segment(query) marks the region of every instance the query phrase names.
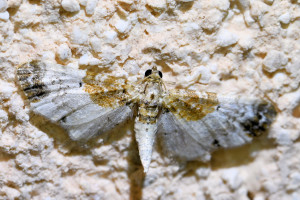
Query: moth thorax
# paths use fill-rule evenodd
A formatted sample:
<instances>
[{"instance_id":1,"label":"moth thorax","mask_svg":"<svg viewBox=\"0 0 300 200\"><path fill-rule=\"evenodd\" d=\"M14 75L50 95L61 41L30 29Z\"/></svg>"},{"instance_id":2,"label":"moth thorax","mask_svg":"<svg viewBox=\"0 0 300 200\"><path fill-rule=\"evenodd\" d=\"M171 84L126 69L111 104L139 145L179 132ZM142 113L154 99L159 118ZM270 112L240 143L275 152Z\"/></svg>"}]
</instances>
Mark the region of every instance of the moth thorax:
<instances>
[{"instance_id":1,"label":"moth thorax","mask_svg":"<svg viewBox=\"0 0 300 200\"><path fill-rule=\"evenodd\" d=\"M160 87L159 83L152 83L152 82L146 86L145 91L145 100L149 102L155 101L159 101L158 100L160 96Z\"/></svg>"}]
</instances>

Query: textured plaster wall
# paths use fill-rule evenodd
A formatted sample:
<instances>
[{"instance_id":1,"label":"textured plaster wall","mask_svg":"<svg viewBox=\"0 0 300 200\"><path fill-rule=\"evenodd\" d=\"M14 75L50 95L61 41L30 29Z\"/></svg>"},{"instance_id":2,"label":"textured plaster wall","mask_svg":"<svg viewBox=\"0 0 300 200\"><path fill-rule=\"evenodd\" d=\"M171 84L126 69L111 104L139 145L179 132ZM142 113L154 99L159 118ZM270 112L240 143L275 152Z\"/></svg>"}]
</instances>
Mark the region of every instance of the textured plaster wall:
<instances>
[{"instance_id":1,"label":"textured plaster wall","mask_svg":"<svg viewBox=\"0 0 300 200\"><path fill-rule=\"evenodd\" d=\"M183 199L244 200L248 199L293 200L300 199L300 144L299 140L300 128L300 2L296 0L221 0L217 1L201 0L117 0L0 0L0 199ZM191 162L187 163L179 163L163 155L157 142L149 172L144 177L135 142L132 121L116 129L102 137L92 144L75 144L57 127L50 127L41 120L30 116L29 107L16 83L15 72L17 66L33 59L43 59L49 62L81 67L85 66L105 68L115 76L127 77L130 81L135 81L142 77L145 70L156 64L162 72L168 88L187 88L227 94L235 94L267 99L273 102L279 113L269 133L257 139L251 144L239 148L215 152L210 163Z\"/></svg>"}]
</instances>

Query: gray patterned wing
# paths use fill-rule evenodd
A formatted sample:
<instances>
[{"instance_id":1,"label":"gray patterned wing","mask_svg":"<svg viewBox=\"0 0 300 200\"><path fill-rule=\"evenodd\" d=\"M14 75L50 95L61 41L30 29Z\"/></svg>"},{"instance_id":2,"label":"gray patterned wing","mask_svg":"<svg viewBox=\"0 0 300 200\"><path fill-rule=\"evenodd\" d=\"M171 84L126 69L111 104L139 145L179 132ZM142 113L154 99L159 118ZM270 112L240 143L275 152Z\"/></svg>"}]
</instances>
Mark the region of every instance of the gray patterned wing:
<instances>
[{"instance_id":1,"label":"gray patterned wing","mask_svg":"<svg viewBox=\"0 0 300 200\"><path fill-rule=\"evenodd\" d=\"M31 110L35 113L43 116L52 122L57 124L65 129L73 140L87 140L94 136L105 132L111 129L118 124L124 121L132 115L132 111L130 107L126 105L126 84L124 80L119 80L108 77L100 81L96 74L87 72L83 70L75 69L59 65L47 64L40 61L33 61L22 65L17 70L17 77L21 88L24 92L30 102Z\"/></svg>"},{"instance_id":2,"label":"gray patterned wing","mask_svg":"<svg viewBox=\"0 0 300 200\"><path fill-rule=\"evenodd\" d=\"M186 90L174 90L165 96L163 105L164 109L160 116L159 121L158 137L162 140L163 149L173 156L185 160L197 160L206 161L210 160L211 152L220 148L233 148L251 142L253 137L261 134L266 131L276 116L276 112L274 108L270 103L257 99L228 98L216 95L215 93L197 92Z\"/></svg>"}]
</instances>

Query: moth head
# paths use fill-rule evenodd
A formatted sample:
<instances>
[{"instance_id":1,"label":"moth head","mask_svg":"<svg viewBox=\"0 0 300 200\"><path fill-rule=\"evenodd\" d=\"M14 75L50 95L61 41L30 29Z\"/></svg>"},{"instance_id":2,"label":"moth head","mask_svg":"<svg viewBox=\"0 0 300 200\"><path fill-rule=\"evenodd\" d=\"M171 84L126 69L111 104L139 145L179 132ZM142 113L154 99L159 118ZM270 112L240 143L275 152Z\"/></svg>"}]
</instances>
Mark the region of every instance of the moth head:
<instances>
[{"instance_id":1,"label":"moth head","mask_svg":"<svg viewBox=\"0 0 300 200\"><path fill-rule=\"evenodd\" d=\"M145 77L153 78L154 79L159 79L163 77L161 76L163 76L161 71L157 70L157 67L155 66L151 69L149 69L145 71Z\"/></svg>"}]
</instances>

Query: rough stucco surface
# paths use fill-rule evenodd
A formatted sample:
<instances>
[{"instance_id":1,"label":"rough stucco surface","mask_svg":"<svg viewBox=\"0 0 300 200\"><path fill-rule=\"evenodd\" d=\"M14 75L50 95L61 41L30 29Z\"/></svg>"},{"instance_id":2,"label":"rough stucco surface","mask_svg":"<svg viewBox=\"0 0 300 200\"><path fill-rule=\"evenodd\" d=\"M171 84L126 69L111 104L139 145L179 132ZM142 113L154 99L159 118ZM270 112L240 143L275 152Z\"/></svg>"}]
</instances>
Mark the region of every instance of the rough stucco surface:
<instances>
[{"instance_id":1,"label":"rough stucco surface","mask_svg":"<svg viewBox=\"0 0 300 200\"><path fill-rule=\"evenodd\" d=\"M0 0L0 199L198 199L229 200L234 199L277 200L300 199L300 90L299 86L300 78L300 2L296 0L230 0L211 1L207 0L146 0L142 1L126 0L113 1L105 0ZM191 162L187 163L179 163L163 155L157 142L149 172L144 177L135 142L132 121L101 137L93 144L75 144L55 127L51 127L30 116L29 108L15 81L15 71L17 66L33 59L43 59L50 62L68 65L107 68L113 75L126 77L133 82L142 77L145 70L156 64L162 71L168 87L187 88L227 94L254 96L272 101L277 108L279 113L269 133L259 138L250 144L239 148L215 152L210 163Z\"/></svg>"}]
</instances>

